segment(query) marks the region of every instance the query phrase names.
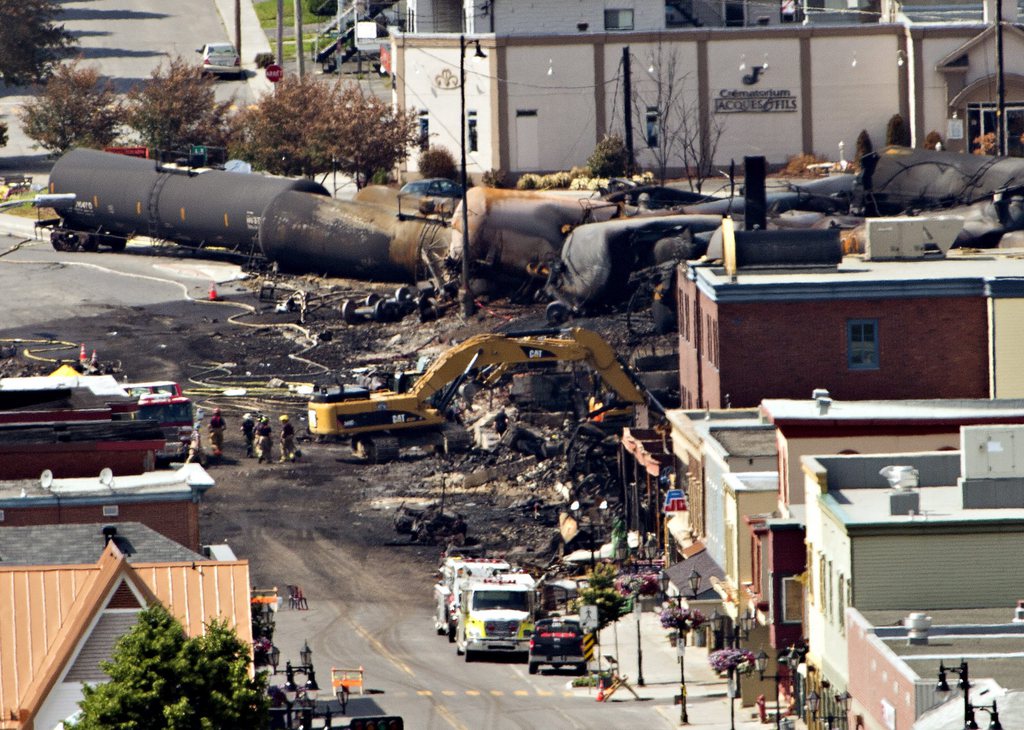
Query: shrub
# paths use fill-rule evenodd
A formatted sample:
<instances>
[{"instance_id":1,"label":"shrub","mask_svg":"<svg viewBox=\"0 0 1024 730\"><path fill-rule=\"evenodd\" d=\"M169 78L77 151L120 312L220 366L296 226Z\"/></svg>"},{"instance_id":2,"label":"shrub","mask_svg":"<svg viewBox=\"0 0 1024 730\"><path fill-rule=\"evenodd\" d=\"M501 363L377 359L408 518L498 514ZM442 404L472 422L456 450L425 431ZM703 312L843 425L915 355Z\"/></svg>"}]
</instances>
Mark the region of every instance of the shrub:
<instances>
[{"instance_id":1,"label":"shrub","mask_svg":"<svg viewBox=\"0 0 1024 730\"><path fill-rule=\"evenodd\" d=\"M503 170L497 169L492 169L485 172L484 173L481 180L482 185L486 187L497 188L503 188L507 187L507 175Z\"/></svg>"},{"instance_id":2,"label":"shrub","mask_svg":"<svg viewBox=\"0 0 1024 730\"><path fill-rule=\"evenodd\" d=\"M941 135L937 131L933 130L926 135L924 142L924 148L930 150L938 149L940 145L944 146Z\"/></svg>"},{"instance_id":3,"label":"shrub","mask_svg":"<svg viewBox=\"0 0 1024 730\"><path fill-rule=\"evenodd\" d=\"M628 152L623 138L617 135L608 135L602 141L598 143L588 160L588 165L594 177L615 177L625 175L628 167Z\"/></svg>"},{"instance_id":4,"label":"shrub","mask_svg":"<svg viewBox=\"0 0 1024 730\"><path fill-rule=\"evenodd\" d=\"M328 16L333 16L337 14L337 0L306 0L305 4L308 11L313 14L321 17Z\"/></svg>"},{"instance_id":5,"label":"shrub","mask_svg":"<svg viewBox=\"0 0 1024 730\"><path fill-rule=\"evenodd\" d=\"M907 147L911 144L910 135L910 131L905 121L901 115L897 113L892 116L887 123L886 136L886 145L894 145Z\"/></svg>"},{"instance_id":6,"label":"shrub","mask_svg":"<svg viewBox=\"0 0 1024 730\"><path fill-rule=\"evenodd\" d=\"M821 157L816 155L804 153L806 154L796 155L790 158L781 173L783 176L794 177L802 177L813 176L813 171L809 169L809 165L822 163L828 161Z\"/></svg>"},{"instance_id":7,"label":"shrub","mask_svg":"<svg viewBox=\"0 0 1024 730\"><path fill-rule=\"evenodd\" d=\"M254 61L257 68L264 69L270 65L275 63L275 58L273 53L267 52L263 52L256 54Z\"/></svg>"},{"instance_id":8,"label":"shrub","mask_svg":"<svg viewBox=\"0 0 1024 730\"><path fill-rule=\"evenodd\" d=\"M457 180L460 172L453 155L448 149L442 146L431 146L420 153L418 160L419 173L425 178L445 178L451 180Z\"/></svg>"},{"instance_id":9,"label":"shrub","mask_svg":"<svg viewBox=\"0 0 1024 730\"><path fill-rule=\"evenodd\" d=\"M866 155L873 153L873 145L867 130L861 130L857 138L853 163L855 167L860 168L862 158Z\"/></svg>"},{"instance_id":10,"label":"shrub","mask_svg":"<svg viewBox=\"0 0 1024 730\"><path fill-rule=\"evenodd\" d=\"M376 169L371 178L372 185L387 185L391 180L391 176L389 171L385 169Z\"/></svg>"},{"instance_id":11,"label":"shrub","mask_svg":"<svg viewBox=\"0 0 1024 730\"><path fill-rule=\"evenodd\" d=\"M526 173L520 177L516 184L516 189L523 190L535 190L541 188L541 176L531 173Z\"/></svg>"}]
</instances>

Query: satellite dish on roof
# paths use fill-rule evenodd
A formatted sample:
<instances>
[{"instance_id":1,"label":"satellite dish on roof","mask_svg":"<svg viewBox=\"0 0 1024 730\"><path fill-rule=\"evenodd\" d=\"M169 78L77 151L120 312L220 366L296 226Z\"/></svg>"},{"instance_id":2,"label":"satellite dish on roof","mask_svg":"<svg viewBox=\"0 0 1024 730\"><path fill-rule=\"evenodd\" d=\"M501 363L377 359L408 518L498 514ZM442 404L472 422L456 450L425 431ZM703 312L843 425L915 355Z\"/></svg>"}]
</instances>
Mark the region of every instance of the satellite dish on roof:
<instances>
[{"instance_id":1,"label":"satellite dish on roof","mask_svg":"<svg viewBox=\"0 0 1024 730\"><path fill-rule=\"evenodd\" d=\"M42 488L48 490L52 485L54 477L53 473L50 469L46 469L41 473L39 481Z\"/></svg>"},{"instance_id":2,"label":"satellite dish on roof","mask_svg":"<svg viewBox=\"0 0 1024 730\"><path fill-rule=\"evenodd\" d=\"M109 468L103 468L100 473L99 478L100 483L108 487L112 486L113 482L113 471Z\"/></svg>"}]
</instances>

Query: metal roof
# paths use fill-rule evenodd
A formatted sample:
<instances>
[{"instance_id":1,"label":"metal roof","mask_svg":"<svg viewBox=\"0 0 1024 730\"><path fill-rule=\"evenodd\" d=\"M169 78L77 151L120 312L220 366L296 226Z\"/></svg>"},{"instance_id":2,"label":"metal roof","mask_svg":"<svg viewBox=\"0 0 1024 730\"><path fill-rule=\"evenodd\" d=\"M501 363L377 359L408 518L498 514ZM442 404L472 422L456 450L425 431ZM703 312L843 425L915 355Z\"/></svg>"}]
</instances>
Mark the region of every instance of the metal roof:
<instances>
[{"instance_id":1,"label":"metal roof","mask_svg":"<svg viewBox=\"0 0 1024 730\"><path fill-rule=\"evenodd\" d=\"M14 508L54 503L58 500L74 500L78 503L123 501L128 500L138 501L156 498L165 499L169 496L191 497L195 491L203 492L214 486L214 481L200 464L185 464L175 471L154 471L136 475L119 475L112 478L109 484L102 482L99 477L53 479L49 487L43 487L39 479L0 481L0 508Z\"/></svg>"},{"instance_id":2,"label":"metal roof","mask_svg":"<svg viewBox=\"0 0 1024 730\"><path fill-rule=\"evenodd\" d=\"M790 399L766 399L761 402L761 409L769 421L778 425L787 420L802 420L815 421L827 426L830 422L867 421L933 421L972 422L997 419L1024 419L1024 399L948 399L831 401L826 413L820 413L817 401L813 399L802 400Z\"/></svg>"}]
</instances>

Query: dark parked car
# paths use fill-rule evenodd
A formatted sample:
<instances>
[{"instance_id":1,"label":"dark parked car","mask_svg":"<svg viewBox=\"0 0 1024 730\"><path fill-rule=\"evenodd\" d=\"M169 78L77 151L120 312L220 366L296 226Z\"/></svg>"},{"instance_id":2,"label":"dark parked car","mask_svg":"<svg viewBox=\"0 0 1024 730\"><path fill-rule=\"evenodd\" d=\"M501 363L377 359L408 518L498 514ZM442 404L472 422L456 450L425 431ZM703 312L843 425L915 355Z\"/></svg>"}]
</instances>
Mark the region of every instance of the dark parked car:
<instances>
[{"instance_id":1,"label":"dark parked car","mask_svg":"<svg viewBox=\"0 0 1024 730\"><path fill-rule=\"evenodd\" d=\"M550 618L537 621L530 643L528 664L529 674L536 674L541 665L549 665L555 668L570 665L582 674L586 672L587 662L584 657L582 644L584 633L578 620L574 618Z\"/></svg>"},{"instance_id":2,"label":"dark parked car","mask_svg":"<svg viewBox=\"0 0 1024 730\"><path fill-rule=\"evenodd\" d=\"M451 180L444 178L428 178L407 183L400 189L399 194L426 197L462 198L463 189L461 185Z\"/></svg>"}]
</instances>

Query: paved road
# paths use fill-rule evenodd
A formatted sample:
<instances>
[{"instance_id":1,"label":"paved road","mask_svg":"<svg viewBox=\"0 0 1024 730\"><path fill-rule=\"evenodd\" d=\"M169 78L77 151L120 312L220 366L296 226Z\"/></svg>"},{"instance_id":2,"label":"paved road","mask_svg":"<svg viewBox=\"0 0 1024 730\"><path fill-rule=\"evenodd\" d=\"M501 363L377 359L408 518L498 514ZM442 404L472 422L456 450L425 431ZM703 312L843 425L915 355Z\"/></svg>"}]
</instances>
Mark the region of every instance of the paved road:
<instances>
[{"instance_id":1,"label":"paved road","mask_svg":"<svg viewBox=\"0 0 1024 730\"><path fill-rule=\"evenodd\" d=\"M86 0L61 3L64 13L62 23L76 38L86 65L98 67L101 73L112 80L119 91L125 91L149 77L154 70L172 58L179 56L191 62L200 62L195 50L207 42L230 41L229 34L215 4L209 0L180 0L158 3L145 0ZM49 166L45 153L34 148L34 143L21 132L17 114L33 90L0 87L0 116L10 127L8 146L0 149L0 171L10 170L45 173ZM217 82L217 97L221 100L235 99L240 106L249 103L260 87L250 63L249 75L258 83L226 80ZM243 49L243 62L252 60L255 53Z\"/></svg>"}]
</instances>

